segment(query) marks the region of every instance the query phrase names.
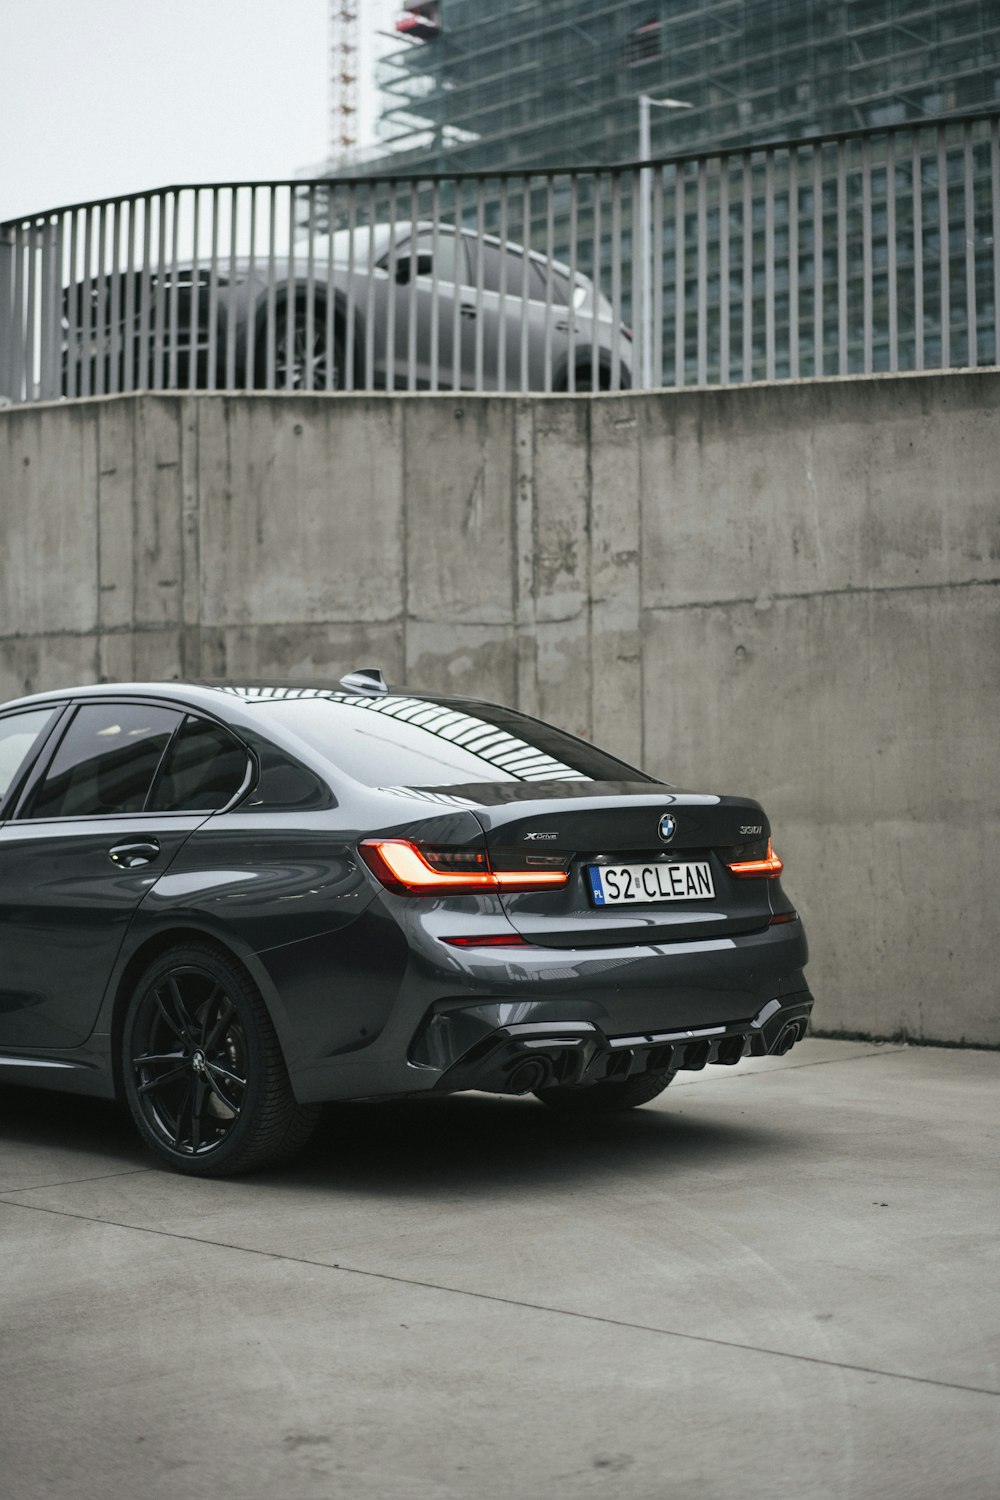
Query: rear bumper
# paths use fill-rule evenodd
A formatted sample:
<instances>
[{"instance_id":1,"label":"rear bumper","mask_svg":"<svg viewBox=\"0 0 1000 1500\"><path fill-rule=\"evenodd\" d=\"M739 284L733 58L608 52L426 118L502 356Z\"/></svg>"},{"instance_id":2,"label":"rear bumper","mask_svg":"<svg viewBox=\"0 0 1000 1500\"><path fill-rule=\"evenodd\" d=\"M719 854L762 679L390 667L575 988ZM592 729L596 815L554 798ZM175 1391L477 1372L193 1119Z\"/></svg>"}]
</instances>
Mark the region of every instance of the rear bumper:
<instances>
[{"instance_id":1,"label":"rear bumper","mask_svg":"<svg viewBox=\"0 0 1000 1500\"><path fill-rule=\"evenodd\" d=\"M533 1017L545 1007L497 1001L432 1013L415 1039L410 1062L437 1071L436 1091L477 1089L489 1092L522 1094L542 1087L586 1085L607 1080L620 1080L652 1071L699 1070L710 1064L732 1066L746 1055L783 1054L804 1035L814 1001L807 989L781 1000L771 999L753 1017L706 1026L611 1036L591 1021L569 1018L558 1022Z\"/></svg>"},{"instance_id":2,"label":"rear bumper","mask_svg":"<svg viewBox=\"0 0 1000 1500\"><path fill-rule=\"evenodd\" d=\"M804 1030L813 1003L803 973L808 950L800 921L730 938L600 949L502 948L477 950L448 947L424 927L416 903L399 901L412 925L407 933L410 958L378 1032L367 1045L325 1054L314 1043L297 1057L287 1053L293 1086L301 1102L471 1089L517 1093L510 1079L521 1062L536 1056L555 1080L595 1081L660 1068L688 1068L735 1062L748 1050L759 1054L776 1048L783 1030L797 1022L794 1039Z\"/></svg>"}]
</instances>

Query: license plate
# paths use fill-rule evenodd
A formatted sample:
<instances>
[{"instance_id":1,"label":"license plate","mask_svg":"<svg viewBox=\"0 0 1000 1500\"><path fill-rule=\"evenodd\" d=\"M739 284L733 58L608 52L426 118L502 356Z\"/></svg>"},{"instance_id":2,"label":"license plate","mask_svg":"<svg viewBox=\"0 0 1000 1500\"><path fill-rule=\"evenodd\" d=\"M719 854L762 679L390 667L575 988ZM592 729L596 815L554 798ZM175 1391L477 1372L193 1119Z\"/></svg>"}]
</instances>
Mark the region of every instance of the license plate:
<instances>
[{"instance_id":1,"label":"license plate","mask_svg":"<svg viewBox=\"0 0 1000 1500\"><path fill-rule=\"evenodd\" d=\"M587 871L595 905L649 904L714 898L715 894L709 862L691 862L588 866Z\"/></svg>"}]
</instances>

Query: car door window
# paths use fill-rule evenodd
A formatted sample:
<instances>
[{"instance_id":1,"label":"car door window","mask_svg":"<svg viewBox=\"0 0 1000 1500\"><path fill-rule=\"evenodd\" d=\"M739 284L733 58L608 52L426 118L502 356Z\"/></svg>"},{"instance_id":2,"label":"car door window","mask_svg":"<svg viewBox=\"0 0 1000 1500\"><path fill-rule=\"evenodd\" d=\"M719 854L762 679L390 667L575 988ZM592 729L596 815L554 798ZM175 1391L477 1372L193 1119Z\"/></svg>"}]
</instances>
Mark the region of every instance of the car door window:
<instances>
[{"instance_id":1,"label":"car door window","mask_svg":"<svg viewBox=\"0 0 1000 1500\"><path fill-rule=\"evenodd\" d=\"M500 247L473 236L467 236L467 248L471 262L470 285L478 286L481 278L482 289L487 292L499 292L501 288L501 267L504 257ZM513 294L520 294L520 280L512 280L511 272L512 268L508 265L507 278L507 292Z\"/></svg>"},{"instance_id":2,"label":"car door window","mask_svg":"<svg viewBox=\"0 0 1000 1500\"><path fill-rule=\"evenodd\" d=\"M420 257L431 256L433 265L433 272L420 273L429 275L434 274L439 281L454 284L464 283L467 279L464 255L453 234L438 231L436 248L433 232L422 232L412 247L405 247L407 251Z\"/></svg>"},{"instance_id":3,"label":"car door window","mask_svg":"<svg viewBox=\"0 0 1000 1500\"><path fill-rule=\"evenodd\" d=\"M553 267L541 265L537 262L533 262L533 267L542 284L542 294L543 298L548 296L548 283L551 283L551 298L554 305L559 306L569 306L571 301L571 288L569 278Z\"/></svg>"},{"instance_id":4,"label":"car door window","mask_svg":"<svg viewBox=\"0 0 1000 1500\"><path fill-rule=\"evenodd\" d=\"M51 707L14 714L0 721L0 808L14 786L29 757L37 746L44 731L52 719L55 710Z\"/></svg>"},{"instance_id":5,"label":"car door window","mask_svg":"<svg viewBox=\"0 0 1000 1500\"><path fill-rule=\"evenodd\" d=\"M468 237L468 249L472 264L472 284L476 283L480 261L482 265L482 283L484 292L497 292L501 291L501 277L505 276L507 295L516 297L527 296L528 300L544 301L548 298L550 281L553 305L568 305L570 301L570 284L568 278L549 264L524 255L520 250L509 247L504 249L487 241L480 241L474 237Z\"/></svg>"},{"instance_id":6,"label":"car door window","mask_svg":"<svg viewBox=\"0 0 1000 1500\"><path fill-rule=\"evenodd\" d=\"M507 270L508 284L516 287L519 295L526 295L529 299L544 300L544 288L537 265L531 258L519 253L507 252Z\"/></svg>"},{"instance_id":7,"label":"car door window","mask_svg":"<svg viewBox=\"0 0 1000 1500\"><path fill-rule=\"evenodd\" d=\"M390 271L395 267L398 275L402 263L415 255L421 258L431 257L433 269L421 271L420 275L430 278L433 274L439 282L447 284L469 284L469 277L464 246L460 243L454 232L438 229L436 239L433 231L422 231L415 240L407 238L397 242L394 253L386 252L376 263L380 270ZM408 279L401 284L408 285Z\"/></svg>"},{"instance_id":8,"label":"car door window","mask_svg":"<svg viewBox=\"0 0 1000 1500\"><path fill-rule=\"evenodd\" d=\"M77 710L26 813L31 818L98 816L142 811L163 753L182 716L179 711L140 704L86 704Z\"/></svg>"},{"instance_id":9,"label":"car door window","mask_svg":"<svg viewBox=\"0 0 1000 1500\"><path fill-rule=\"evenodd\" d=\"M172 742L159 770L148 806L150 811L215 811L230 802L244 784L249 758L245 747L221 726L195 716L188 716Z\"/></svg>"}]
</instances>

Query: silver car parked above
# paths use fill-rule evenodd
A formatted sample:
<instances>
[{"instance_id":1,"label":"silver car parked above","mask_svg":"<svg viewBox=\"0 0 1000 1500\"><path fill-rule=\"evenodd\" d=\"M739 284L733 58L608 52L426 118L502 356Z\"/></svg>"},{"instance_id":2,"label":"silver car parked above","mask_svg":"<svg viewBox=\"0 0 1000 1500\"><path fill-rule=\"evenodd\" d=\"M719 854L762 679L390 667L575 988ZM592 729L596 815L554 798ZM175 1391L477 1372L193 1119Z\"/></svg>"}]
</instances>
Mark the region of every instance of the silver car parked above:
<instances>
[{"instance_id":1,"label":"silver car parked above","mask_svg":"<svg viewBox=\"0 0 1000 1500\"><path fill-rule=\"evenodd\" d=\"M69 394L147 388L338 390L606 390L631 386L630 331L615 320L612 305L585 275L520 245L441 222L401 221L344 229L300 241L294 256L255 255L185 263L142 273L138 286L111 296L110 282L123 272L79 282L64 293L64 393Z\"/></svg>"}]
</instances>

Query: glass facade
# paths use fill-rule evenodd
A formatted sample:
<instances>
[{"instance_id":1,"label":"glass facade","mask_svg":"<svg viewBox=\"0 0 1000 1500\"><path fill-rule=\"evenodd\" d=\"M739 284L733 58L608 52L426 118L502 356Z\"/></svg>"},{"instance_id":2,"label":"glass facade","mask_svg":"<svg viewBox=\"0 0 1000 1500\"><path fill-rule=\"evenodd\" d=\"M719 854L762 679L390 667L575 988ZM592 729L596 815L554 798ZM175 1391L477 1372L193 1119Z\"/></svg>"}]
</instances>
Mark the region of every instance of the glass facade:
<instances>
[{"instance_id":1,"label":"glass facade","mask_svg":"<svg viewBox=\"0 0 1000 1500\"><path fill-rule=\"evenodd\" d=\"M380 61L378 81L383 100L378 127L383 149L437 171L510 170L522 167L605 164L637 158L639 95L670 96L693 108L651 112L652 155L706 151L1000 107L1000 4L995 0L657 0L622 0L584 5L575 0L439 0L440 31L431 40L406 43Z\"/></svg>"},{"instance_id":2,"label":"glass facade","mask_svg":"<svg viewBox=\"0 0 1000 1500\"><path fill-rule=\"evenodd\" d=\"M562 261L578 256L630 325L638 321L656 358L647 378L657 385L990 363L996 359L998 143L990 123L908 131L909 123L1000 111L1000 0L608 0L587 6L563 0L408 0L407 13L420 24L378 64L380 152L365 173L482 173L480 185L440 185L435 202L452 221L523 242ZM703 154L707 161L657 167L652 175L656 219L648 239L656 316L638 306L640 221L638 183L622 174L619 215L585 175L578 179L571 227L568 187L525 195L522 210L508 210L512 185L497 174L613 166L639 158L639 97L644 94L685 106L650 109L650 157ZM739 152L792 140L816 141L792 153ZM818 138L859 129L871 139L820 146ZM420 213L431 212L430 191L420 193Z\"/></svg>"}]
</instances>

